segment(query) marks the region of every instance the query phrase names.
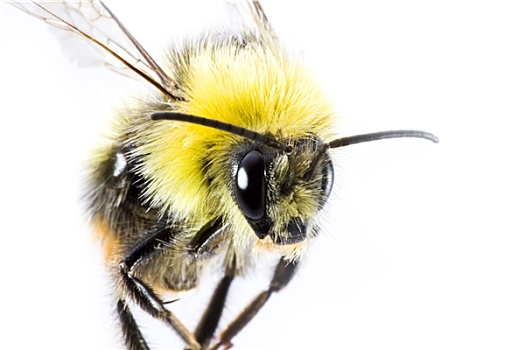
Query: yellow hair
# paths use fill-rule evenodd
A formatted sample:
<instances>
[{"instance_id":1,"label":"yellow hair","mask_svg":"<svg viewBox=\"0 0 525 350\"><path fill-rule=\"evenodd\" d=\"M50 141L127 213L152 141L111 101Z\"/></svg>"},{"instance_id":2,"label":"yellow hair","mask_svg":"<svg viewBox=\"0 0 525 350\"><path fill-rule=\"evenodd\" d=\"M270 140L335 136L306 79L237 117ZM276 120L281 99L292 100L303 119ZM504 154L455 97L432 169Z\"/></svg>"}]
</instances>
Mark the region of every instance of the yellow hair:
<instances>
[{"instance_id":1,"label":"yellow hair","mask_svg":"<svg viewBox=\"0 0 525 350\"><path fill-rule=\"evenodd\" d=\"M217 43L211 39L197 44L191 44L185 49L172 54L177 92L185 101L167 101L171 105L151 106L165 111L169 109L222 121L269 135L281 140L311 136L326 140L333 121L330 105L319 87L298 58L289 54L272 38L268 37L263 40L249 42L243 47L229 43ZM142 159L140 171L148 183L145 195L151 206L171 215L175 220L196 220L198 224L222 215L227 218L235 230L250 230L237 206L230 187L232 175L230 163L232 150L246 139L222 131L198 125L169 121L150 121L136 126L146 130L136 130L138 158ZM153 110L142 112L147 118Z\"/></svg>"}]
</instances>

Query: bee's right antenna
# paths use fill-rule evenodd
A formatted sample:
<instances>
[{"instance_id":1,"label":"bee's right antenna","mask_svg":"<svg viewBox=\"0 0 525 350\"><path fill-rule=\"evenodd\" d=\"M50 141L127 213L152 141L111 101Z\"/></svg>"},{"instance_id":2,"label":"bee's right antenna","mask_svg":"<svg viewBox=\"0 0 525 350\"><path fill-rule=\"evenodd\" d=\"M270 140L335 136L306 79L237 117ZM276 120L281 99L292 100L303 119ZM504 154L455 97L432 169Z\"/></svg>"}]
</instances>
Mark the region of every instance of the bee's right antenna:
<instances>
[{"instance_id":1,"label":"bee's right antenna","mask_svg":"<svg viewBox=\"0 0 525 350\"><path fill-rule=\"evenodd\" d=\"M385 131L373 133L350 136L337 139L328 142L328 148L335 148L342 147L354 144L392 138L420 138L428 140L438 144L439 138L432 134L427 132L416 130L393 130L391 131Z\"/></svg>"},{"instance_id":2,"label":"bee's right antenna","mask_svg":"<svg viewBox=\"0 0 525 350\"><path fill-rule=\"evenodd\" d=\"M333 140L325 144L322 144L312 162L310 171L306 179L311 179L315 171L315 168L320 164L325 152L330 148L337 148L360 143L392 138L421 138L437 143L439 142L439 138L431 133L417 130L394 130L390 131L387 131L365 134L350 136Z\"/></svg>"}]
</instances>

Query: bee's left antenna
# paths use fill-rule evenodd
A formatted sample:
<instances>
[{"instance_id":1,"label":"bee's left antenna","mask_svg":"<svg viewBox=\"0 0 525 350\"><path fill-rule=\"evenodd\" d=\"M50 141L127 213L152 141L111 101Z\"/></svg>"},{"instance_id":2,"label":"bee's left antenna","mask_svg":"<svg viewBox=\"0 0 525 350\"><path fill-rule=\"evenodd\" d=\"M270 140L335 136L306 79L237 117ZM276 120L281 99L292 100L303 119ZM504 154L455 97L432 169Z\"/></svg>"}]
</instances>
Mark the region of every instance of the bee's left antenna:
<instances>
[{"instance_id":1,"label":"bee's left antenna","mask_svg":"<svg viewBox=\"0 0 525 350\"><path fill-rule=\"evenodd\" d=\"M228 123L216 120L184 113L174 112L158 112L151 115L151 120L170 120L191 123L220 130L246 138L260 143L275 149L286 152L287 154L291 153L291 146L288 146L266 135L241 127Z\"/></svg>"}]
</instances>

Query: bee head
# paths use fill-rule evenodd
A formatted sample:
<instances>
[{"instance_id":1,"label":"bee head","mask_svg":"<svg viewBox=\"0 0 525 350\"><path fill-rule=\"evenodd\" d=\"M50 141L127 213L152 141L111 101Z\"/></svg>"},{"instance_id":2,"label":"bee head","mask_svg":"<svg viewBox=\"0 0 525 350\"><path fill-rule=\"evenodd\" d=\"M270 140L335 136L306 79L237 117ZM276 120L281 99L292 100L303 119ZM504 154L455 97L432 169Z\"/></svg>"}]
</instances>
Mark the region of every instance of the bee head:
<instances>
[{"instance_id":1,"label":"bee head","mask_svg":"<svg viewBox=\"0 0 525 350\"><path fill-rule=\"evenodd\" d=\"M323 206L331 191L333 180L333 166L326 147L316 137L306 137L299 139L293 140L285 152L252 143L240 148L240 152L234 155L232 170L232 185L237 205L258 238L263 239L269 236L274 243L281 245L298 243L315 234L313 222L317 213Z\"/></svg>"}]
</instances>

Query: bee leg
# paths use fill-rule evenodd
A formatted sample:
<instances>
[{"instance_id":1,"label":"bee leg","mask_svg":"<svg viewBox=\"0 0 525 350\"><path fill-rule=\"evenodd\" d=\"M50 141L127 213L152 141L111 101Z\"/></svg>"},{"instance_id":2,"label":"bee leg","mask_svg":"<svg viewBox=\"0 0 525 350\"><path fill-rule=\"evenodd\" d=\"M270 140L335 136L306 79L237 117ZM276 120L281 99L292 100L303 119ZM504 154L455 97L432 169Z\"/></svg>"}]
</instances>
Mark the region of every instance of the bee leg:
<instances>
[{"instance_id":1,"label":"bee leg","mask_svg":"<svg viewBox=\"0 0 525 350\"><path fill-rule=\"evenodd\" d=\"M145 339L142 335L134 318L127 304L123 299L119 299L117 303L117 312L119 320L122 326L124 341L128 349L139 350L144 350L149 349Z\"/></svg>"},{"instance_id":2,"label":"bee leg","mask_svg":"<svg viewBox=\"0 0 525 350\"><path fill-rule=\"evenodd\" d=\"M262 292L248 305L245 308L235 320L231 322L225 330L221 334L220 341L211 348L212 350L216 350L223 346L227 349L233 346L231 341L253 318L265 304L273 293L281 290L290 282L296 270L297 263L284 260L282 257L275 269L274 275L267 290Z\"/></svg>"},{"instance_id":3,"label":"bee leg","mask_svg":"<svg viewBox=\"0 0 525 350\"><path fill-rule=\"evenodd\" d=\"M205 348L209 345L210 341L214 334L225 306L226 299L231 283L235 276L235 259L232 265L228 268L224 276L217 286L211 299L210 300L206 310L202 316L200 321L194 333L198 342Z\"/></svg>"},{"instance_id":4,"label":"bee leg","mask_svg":"<svg viewBox=\"0 0 525 350\"><path fill-rule=\"evenodd\" d=\"M148 285L135 276L134 272L135 268L143 262L155 255L169 248L169 245L162 242L169 242L172 231L163 224L159 224L154 228L146 239L138 243L123 259L119 265L119 274L126 293L136 304L152 316L167 323L175 330L191 349L200 349L201 347L191 332L165 307L163 302ZM127 347L131 349L149 349L127 305L123 300L119 300L117 306L124 336Z\"/></svg>"}]
</instances>

